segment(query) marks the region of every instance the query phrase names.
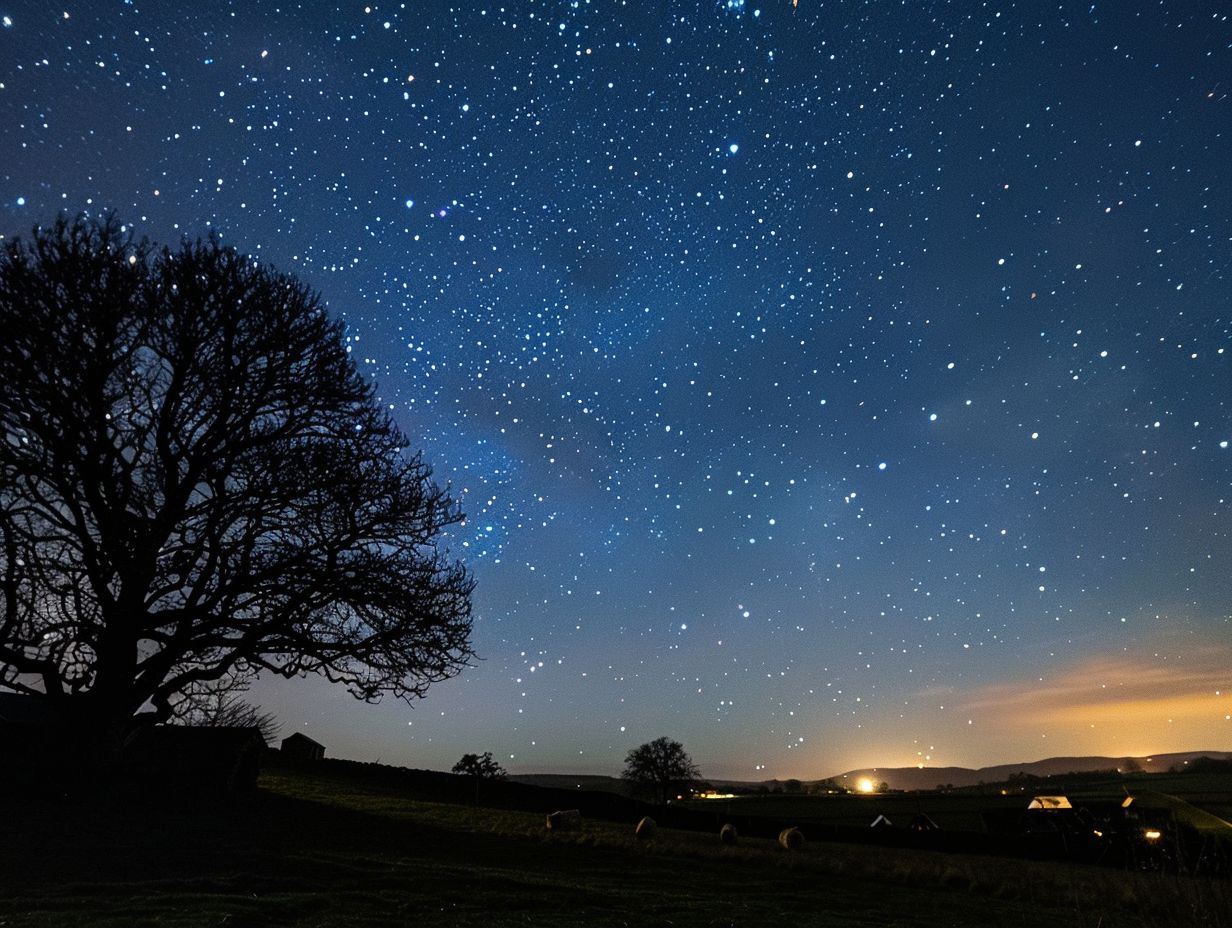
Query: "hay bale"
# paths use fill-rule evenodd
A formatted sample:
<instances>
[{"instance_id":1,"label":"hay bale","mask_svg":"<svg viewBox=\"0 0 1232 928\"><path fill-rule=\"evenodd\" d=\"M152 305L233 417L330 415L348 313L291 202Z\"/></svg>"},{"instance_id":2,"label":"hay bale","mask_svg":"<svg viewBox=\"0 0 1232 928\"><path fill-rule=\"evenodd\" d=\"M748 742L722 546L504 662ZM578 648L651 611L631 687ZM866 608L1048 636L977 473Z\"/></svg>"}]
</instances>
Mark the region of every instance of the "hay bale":
<instances>
[{"instance_id":1,"label":"hay bale","mask_svg":"<svg viewBox=\"0 0 1232 928\"><path fill-rule=\"evenodd\" d=\"M548 831L575 831L580 830L582 818L579 809L560 810L547 815L545 824Z\"/></svg>"},{"instance_id":2,"label":"hay bale","mask_svg":"<svg viewBox=\"0 0 1232 928\"><path fill-rule=\"evenodd\" d=\"M648 816L644 816L637 824L635 831L635 836L640 839L649 839L654 837L657 829L657 825L655 821Z\"/></svg>"},{"instance_id":3,"label":"hay bale","mask_svg":"<svg viewBox=\"0 0 1232 928\"><path fill-rule=\"evenodd\" d=\"M779 844L785 849L792 852L797 851L803 848L805 841L804 836L797 827L790 827L782 830L778 838Z\"/></svg>"},{"instance_id":4,"label":"hay bale","mask_svg":"<svg viewBox=\"0 0 1232 928\"><path fill-rule=\"evenodd\" d=\"M738 832L734 825L727 823L721 827L719 834L719 838L722 844L729 846L734 846L738 844Z\"/></svg>"}]
</instances>

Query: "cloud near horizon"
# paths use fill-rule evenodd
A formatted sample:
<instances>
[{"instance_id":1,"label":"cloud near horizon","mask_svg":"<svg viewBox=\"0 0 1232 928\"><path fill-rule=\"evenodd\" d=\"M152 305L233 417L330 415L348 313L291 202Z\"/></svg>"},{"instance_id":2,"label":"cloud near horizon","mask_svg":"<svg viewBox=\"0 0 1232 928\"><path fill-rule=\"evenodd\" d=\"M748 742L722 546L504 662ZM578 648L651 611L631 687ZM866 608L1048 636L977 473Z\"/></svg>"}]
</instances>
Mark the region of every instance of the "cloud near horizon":
<instances>
[{"instance_id":1,"label":"cloud near horizon","mask_svg":"<svg viewBox=\"0 0 1232 928\"><path fill-rule=\"evenodd\" d=\"M944 696L955 710L985 723L993 722L1005 733L1046 733L1061 740L1082 739L1080 753L1089 753L1094 745L1106 745L1116 753L1162 752L1178 741L1201 745L1201 749L1225 747L1232 730L1232 647L1211 645L1184 652L1183 656L1165 656L1162 652L1095 656L1071 662L1056 673L1032 680L1023 679L980 686L971 689L949 688ZM931 690L925 695L940 696L940 690Z\"/></svg>"}]
</instances>

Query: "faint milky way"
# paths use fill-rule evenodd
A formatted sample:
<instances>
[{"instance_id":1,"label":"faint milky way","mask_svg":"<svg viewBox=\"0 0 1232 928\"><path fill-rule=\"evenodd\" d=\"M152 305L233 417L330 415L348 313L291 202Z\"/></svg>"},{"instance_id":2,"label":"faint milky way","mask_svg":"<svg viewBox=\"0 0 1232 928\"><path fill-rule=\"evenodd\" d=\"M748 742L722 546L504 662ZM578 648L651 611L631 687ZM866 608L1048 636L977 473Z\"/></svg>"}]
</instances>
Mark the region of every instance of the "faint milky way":
<instances>
[{"instance_id":1,"label":"faint milky way","mask_svg":"<svg viewBox=\"0 0 1232 928\"><path fill-rule=\"evenodd\" d=\"M209 232L311 283L347 321L352 353L404 428L461 498L470 518L449 544L476 569L478 665L416 705L363 706L318 681L262 681L258 696L291 730L304 730L339 755L447 769L463 752L492 750L509 769L617 771L628 748L663 733L681 740L710 776L820 776L861 764L982 764L1057 754L1228 748L1232 739L1232 298L1231 22L1222 4L685 2L315 3L0 2L0 234L17 236L57 213L112 209L155 241Z\"/></svg>"}]
</instances>

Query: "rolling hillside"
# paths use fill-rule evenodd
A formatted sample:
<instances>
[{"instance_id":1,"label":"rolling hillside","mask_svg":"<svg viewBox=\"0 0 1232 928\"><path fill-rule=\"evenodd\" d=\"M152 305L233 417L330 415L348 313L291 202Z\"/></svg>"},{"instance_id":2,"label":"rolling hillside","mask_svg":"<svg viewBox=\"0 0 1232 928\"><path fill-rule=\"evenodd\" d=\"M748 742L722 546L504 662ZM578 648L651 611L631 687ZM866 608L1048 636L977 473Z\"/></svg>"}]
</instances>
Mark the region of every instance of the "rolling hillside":
<instances>
[{"instance_id":1,"label":"rolling hillside","mask_svg":"<svg viewBox=\"0 0 1232 928\"><path fill-rule=\"evenodd\" d=\"M951 767L873 767L850 770L829 778L854 790L861 779L869 779L875 784L885 783L893 790L931 790L943 785L962 787L1004 782L1014 775L1021 774L1042 778L1076 772L1137 769L1149 773L1163 773L1175 767L1181 769L1201 757L1232 761L1232 751L1193 751L1136 757L1077 756L1048 758L1029 762L1004 764L980 768ZM629 784L620 778L585 774L521 774L508 777L513 782L558 789L609 792L624 796L632 795ZM752 781L710 780L716 788L757 790L763 787L772 790L783 785L781 780Z\"/></svg>"},{"instance_id":2,"label":"rolling hillside","mask_svg":"<svg viewBox=\"0 0 1232 928\"><path fill-rule=\"evenodd\" d=\"M1118 769L1123 771L1135 767L1145 773L1165 773L1174 767L1182 769L1202 756L1222 760L1232 759L1232 751L1197 751L1153 755L1146 757L1108 757L1094 756L1056 757L1030 762L998 765L975 769L960 767L913 767L856 769L837 775L832 779L853 789L860 779L867 778L878 784L884 782L892 789L915 790L933 789L943 784L959 787L1004 782L1018 773L1041 778L1069 773Z\"/></svg>"}]
</instances>

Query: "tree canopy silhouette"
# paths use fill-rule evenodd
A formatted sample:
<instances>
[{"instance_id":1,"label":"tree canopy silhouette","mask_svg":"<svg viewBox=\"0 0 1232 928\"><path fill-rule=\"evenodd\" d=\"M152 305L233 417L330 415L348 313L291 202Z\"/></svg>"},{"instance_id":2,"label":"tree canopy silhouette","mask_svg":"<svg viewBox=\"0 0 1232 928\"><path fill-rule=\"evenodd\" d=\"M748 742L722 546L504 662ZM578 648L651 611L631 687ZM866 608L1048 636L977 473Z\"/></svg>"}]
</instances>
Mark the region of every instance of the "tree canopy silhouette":
<instances>
[{"instance_id":1,"label":"tree canopy silhouette","mask_svg":"<svg viewBox=\"0 0 1232 928\"><path fill-rule=\"evenodd\" d=\"M700 779L700 772L684 749L681 743L664 737L659 738L633 749L627 754L622 778L653 791L659 803L665 803L675 790L692 784Z\"/></svg>"},{"instance_id":2,"label":"tree canopy silhouette","mask_svg":"<svg viewBox=\"0 0 1232 928\"><path fill-rule=\"evenodd\" d=\"M504 779L507 775L505 770L493 757L492 752L485 752L481 755L470 753L464 754L461 758L451 769L452 773L472 776L481 779Z\"/></svg>"},{"instance_id":3,"label":"tree canopy silhouette","mask_svg":"<svg viewBox=\"0 0 1232 928\"><path fill-rule=\"evenodd\" d=\"M0 656L0 685L47 698L65 719L118 738L135 724L169 718L185 692L238 673L320 674L369 702L387 694L409 700L464 668L471 657L471 575L442 547L441 532L464 517L419 454L404 454L408 444L348 355L341 323L330 319L318 297L301 283L211 240L163 250L134 239L116 220L64 220L4 245L0 258Z\"/></svg>"}]
</instances>

